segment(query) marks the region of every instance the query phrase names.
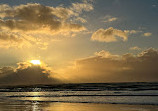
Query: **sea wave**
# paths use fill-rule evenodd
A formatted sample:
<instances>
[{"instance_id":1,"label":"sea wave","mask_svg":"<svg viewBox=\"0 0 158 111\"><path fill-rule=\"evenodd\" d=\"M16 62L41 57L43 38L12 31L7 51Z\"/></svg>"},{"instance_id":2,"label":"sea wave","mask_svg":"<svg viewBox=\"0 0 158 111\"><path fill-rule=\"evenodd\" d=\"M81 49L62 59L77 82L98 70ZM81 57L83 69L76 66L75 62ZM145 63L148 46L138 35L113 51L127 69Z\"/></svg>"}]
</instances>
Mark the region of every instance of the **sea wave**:
<instances>
[{"instance_id":1,"label":"sea wave","mask_svg":"<svg viewBox=\"0 0 158 111\"><path fill-rule=\"evenodd\" d=\"M48 85L44 85L24 86L16 86L0 87L0 102L5 100L6 101L22 101L27 102L25 101L34 102L58 102L79 103L92 103L113 104L130 104L151 105L158 105L158 83L95 83L91 84L78 84Z\"/></svg>"}]
</instances>

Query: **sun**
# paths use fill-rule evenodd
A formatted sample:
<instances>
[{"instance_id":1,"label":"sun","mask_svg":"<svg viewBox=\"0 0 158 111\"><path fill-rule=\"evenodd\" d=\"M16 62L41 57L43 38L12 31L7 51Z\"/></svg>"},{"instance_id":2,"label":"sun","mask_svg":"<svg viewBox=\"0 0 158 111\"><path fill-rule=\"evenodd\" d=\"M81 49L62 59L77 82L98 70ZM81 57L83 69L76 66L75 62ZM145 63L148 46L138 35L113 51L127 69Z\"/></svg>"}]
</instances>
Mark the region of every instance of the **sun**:
<instances>
[{"instance_id":1,"label":"sun","mask_svg":"<svg viewBox=\"0 0 158 111\"><path fill-rule=\"evenodd\" d=\"M39 60L31 60L30 63L32 63L34 65L40 65L41 63L41 61Z\"/></svg>"}]
</instances>

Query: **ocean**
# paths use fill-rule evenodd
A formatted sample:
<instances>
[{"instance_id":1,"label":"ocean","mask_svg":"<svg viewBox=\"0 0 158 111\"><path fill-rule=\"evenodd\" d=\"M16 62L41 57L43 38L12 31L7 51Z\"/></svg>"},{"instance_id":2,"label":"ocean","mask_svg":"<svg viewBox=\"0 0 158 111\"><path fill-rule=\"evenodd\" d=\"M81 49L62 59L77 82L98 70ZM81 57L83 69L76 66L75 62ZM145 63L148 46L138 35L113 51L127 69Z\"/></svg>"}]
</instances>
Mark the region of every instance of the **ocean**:
<instances>
[{"instance_id":1,"label":"ocean","mask_svg":"<svg viewBox=\"0 0 158 111\"><path fill-rule=\"evenodd\" d=\"M119 111L123 110L124 106L126 111L158 111L158 82L132 82L130 83L89 83L75 84L41 85L19 86L1 86L0 89L0 111L8 111L6 110L12 111L35 110L33 111L39 110L43 111L47 110L58 111L93 111L96 107L99 108L103 108L102 110L100 109L100 111L110 111L114 110L115 111ZM113 108L119 106L118 108L114 109L110 109L108 110L106 109L110 106ZM73 109L66 110L69 107L67 106L75 108ZM94 107L95 105L95 108L91 109L90 108ZM77 108L75 107L79 107L79 109ZM56 110L53 108L57 108ZM134 106L136 107L131 107ZM63 109L60 108L62 107ZM118 109L121 108L120 110ZM97 108L96 111L98 110Z\"/></svg>"}]
</instances>

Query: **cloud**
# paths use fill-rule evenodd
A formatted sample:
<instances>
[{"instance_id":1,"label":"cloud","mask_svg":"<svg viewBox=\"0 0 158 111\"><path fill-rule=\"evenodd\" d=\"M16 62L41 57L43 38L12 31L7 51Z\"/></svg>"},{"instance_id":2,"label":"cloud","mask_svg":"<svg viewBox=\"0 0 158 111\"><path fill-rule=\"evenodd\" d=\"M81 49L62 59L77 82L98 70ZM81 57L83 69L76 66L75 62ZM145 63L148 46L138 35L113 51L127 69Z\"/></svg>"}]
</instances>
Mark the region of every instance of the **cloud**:
<instances>
[{"instance_id":1,"label":"cloud","mask_svg":"<svg viewBox=\"0 0 158 111\"><path fill-rule=\"evenodd\" d=\"M0 32L0 40L3 41L7 41L20 43L22 40L23 39L20 39L17 35L10 33Z\"/></svg>"},{"instance_id":2,"label":"cloud","mask_svg":"<svg viewBox=\"0 0 158 111\"><path fill-rule=\"evenodd\" d=\"M141 48L137 46L133 46L135 47L131 47L128 49L133 50L141 50Z\"/></svg>"},{"instance_id":3,"label":"cloud","mask_svg":"<svg viewBox=\"0 0 158 111\"><path fill-rule=\"evenodd\" d=\"M128 35L140 33L143 31L140 30L124 30L124 32L128 34Z\"/></svg>"},{"instance_id":4,"label":"cloud","mask_svg":"<svg viewBox=\"0 0 158 111\"><path fill-rule=\"evenodd\" d=\"M154 8L158 6L156 5L152 5L153 8L154 6Z\"/></svg>"},{"instance_id":5,"label":"cloud","mask_svg":"<svg viewBox=\"0 0 158 111\"><path fill-rule=\"evenodd\" d=\"M14 72L14 69L11 67L4 67L0 68L0 76L5 76L6 75Z\"/></svg>"},{"instance_id":6,"label":"cloud","mask_svg":"<svg viewBox=\"0 0 158 111\"><path fill-rule=\"evenodd\" d=\"M39 4L35 4L27 3L29 4L11 7L7 10L4 10L1 12L5 13L5 16L0 20L1 28L7 28L11 30L17 30L28 31L45 29L52 31L52 33L59 32L63 30L70 31L80 31L85 29L84 27L78 24L67 22L66 19L70 17L73 13L73 11L67 8L59 7L52 7L46 6ZM9 18L11 19L7 19L7 17Z\"/></svg>"},{"instance_id":7,"label":"cloud","mask_svg":"<svg viewBox=\"0 0 158 111\"><path fill-rule=\"evenodd\" d=\"M114 55L109 52L110 51L101 50L103 51L95 52L96 57L97 56L99 56L105 58L115 58L115 59L119 57L119 55Z\"/></svg>"},{"instance_id":8,"label":"cloud","mask_svg":"<svg viewBox=\"0 0 158 111\"><path fill-rule=\"evenodd\" d=\"M16 68L10 67L6 67L0 68L0 85L26 85L43 84L54 84L59 82L59 80L58 80L54 77L53 76L54 73L47 67L46 66L34 65L30 64L32 63L26 62L20 62L22 63L18 63L18 67Z\"/></svg>"},{"instance_id":9,"label":"cloud","mask_svg":"<svg viewBox=\"0 0 158 111\"><path fill-rule=\"evenodd\" d=\"M91 37L91 40L95 41L104 42L116 42L121 40L126 41L127 41L129 36L136 34L142 33L144 31L138 30L123 30L115 29L112 27L108 27L110 28L104 29L101 28L94 32ZM149 33L144 33L144 36L150 36L153 34Z\"/></svg>"},{"instance_id":10,"label":"cloud","mask_svg":"<svg viewBox=\"0 0 158 111\"><path fill-rule=\"evenodd\" d=\"M82 13L84 11L90 11L94 9L92 4L87 1L83 1L83 3L72 3L72 7L71 8L74 12L78 13Z\"/></svg>"},{"instance_id":11,"label":"cloud","mask_svg":"<svg viewBox=\"0 0 158 111\"><path fill-rule=\"evenodd\" d=\"M112 27L111 27L107 29L99 29L95 32L92 34L91 39L91 40L95 41L106 42L115 42L119 40L120 39L124 41L126 41L128 38L127 34L123 31L121 30L115 29Z\"/></svg>"},{"instance_id":12,"label":"cloud","mask_svg":"<svg viewBox=\"0 0 158 111\"><path fill-rule=\"evenodd\" d=\"M76 60L76 64L72 67L65 69L65 73L63 70L63 75L65 78L66 76L68 80L72 82L139 82L154 81L158 81L158 68L157 70L158 62L158 50L152 48L148 48L150 49L145 50L140 53L136 55L129 53L123 55L117 56L117 57L109 52L103 51L100 52L95 56L90 57L81 59L80 60Z\"/></svg>"},{"instance_id":13,"label":"cloud","mask_svg":"<svg viewBox=\"0 0 158 111\"><path fill-rule=\"evenodd\" d=\"M85 0L80 3L73 3L69 6L68 7L60 6L55 7L47 6L36 3L31 3L23 4L16 6L10 6L6 4L1 4L0 7L0 30L3 34L0 35L0 37L1 41L3 37L3 44L8 44L8 41L13 41L9 43L14 45L12 45L8 46L10 47L15 46L18 40L21 40L21 44L27 44L24 42L28 42L29 46L34 41L30 41L26 40L27 36L32 40L36 40L36 37L32 36L33 35L38 35L42 34L48 35L52 37L55 35L59 34L61 35L65 35L65 33L75 33L80 32L86 30L86 27L78 23L74 22L79 21L83 23L87 21L81 17L79 17L83 12L87 12L93 10L93 6L91 2L87 0ZM4 47L6 45L0 45L0 47ZM22 37L19 38L18 39L17 35ZM17 39L16 41L15 39L16 37ZM43 40L44 39L40 40L43 41ZM38 40L40 39L39 37ZM40 41L35 41L38 42Z\"/></svg>"},{"instance_id":14,"label":"cloud","mask_svg":"<svg viewBox=\"0 0 158 111\"><path fill-rule=\"evenodd\" d=\"M19 48L23 46L24 45L23 42L24 44L24 39L20 37L19 36L18 34L7 32L1 31L0 34L0 47L4 48L15 47L19 47Z\"/></svg>"},{"instance_id":15,"label":"cloud","mask_svg":"<svg viewBox=\"0 0 158 111\"><path fill-rule=\"evenodd\" d=\"M45 46L48 44L46 44L44 39L41 43L41 39L39 36L38 39L35 37L29 34L27 34L19 32L11 32L7 30L1 30L0 33L0 47L3 48L12 48L10 47L17 48L22 48L31 47L32 45L36 45L41 48L47 47Z\"/></svg>"},{"instance_id":16,"label":"cloud","mask_svg":"<svg viewBox=\"0 0 158 111\"><path fill-rule=\"evenodd\" d=\"M148 32L143 34L143 35L147 37L152 35L152 33Z\"/></svg>"},{"instance_id":17,"label":"cloud","mask_svg":"<svg viewBox=\"0 0 158 111\"><path fill-rule=\"evenodd\" d=\"M111 15L108 15L104 17L104 21L103 22L107 23L108 22L112 22L117 20L118 18L110 16Z\"/></svg>"},{"instance_id":18,"label":"cloud","mask_svg":"<svg viewBox=\"0 0 158 111\"><path fill-rule=\"evenodd\" d=\"M88 21L83 18L79 17L78 17L74 20L77 21L78 21L82 23L86 23Z\"/></svg>"}]
</instances>

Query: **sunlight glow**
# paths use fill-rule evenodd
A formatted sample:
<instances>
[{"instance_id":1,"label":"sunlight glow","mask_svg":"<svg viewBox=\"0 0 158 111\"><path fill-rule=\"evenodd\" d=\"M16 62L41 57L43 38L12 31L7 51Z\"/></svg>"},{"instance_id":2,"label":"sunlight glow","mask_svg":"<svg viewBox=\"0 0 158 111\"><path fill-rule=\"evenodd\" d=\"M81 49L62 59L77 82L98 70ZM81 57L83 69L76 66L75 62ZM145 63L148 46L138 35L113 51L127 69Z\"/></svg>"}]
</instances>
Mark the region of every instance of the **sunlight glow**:
<instances>
[{"instance_id":1,"label":"sunlight glow","mask_svg":"<svg viewBox=\"0 0 158 111\"><path fill-rule=\"evenodd\" d=\"M41 61L39 60L32 60L29 62L35 65L40 65L41 63Z\"/></svg>"}]
</instances>

